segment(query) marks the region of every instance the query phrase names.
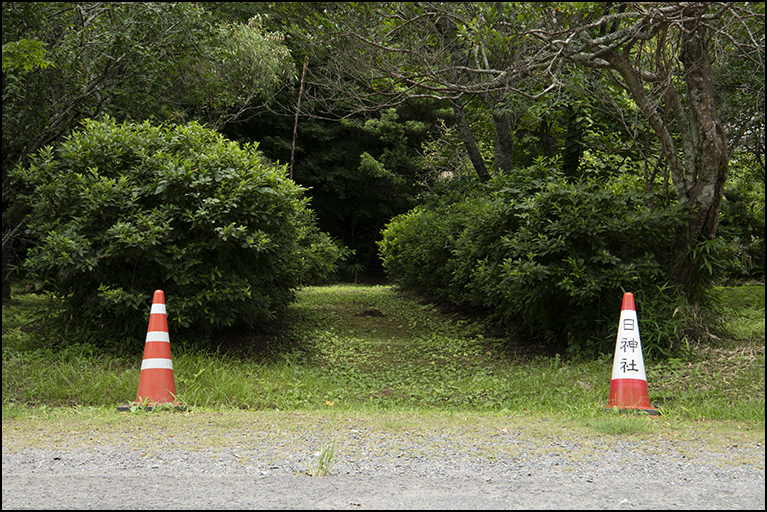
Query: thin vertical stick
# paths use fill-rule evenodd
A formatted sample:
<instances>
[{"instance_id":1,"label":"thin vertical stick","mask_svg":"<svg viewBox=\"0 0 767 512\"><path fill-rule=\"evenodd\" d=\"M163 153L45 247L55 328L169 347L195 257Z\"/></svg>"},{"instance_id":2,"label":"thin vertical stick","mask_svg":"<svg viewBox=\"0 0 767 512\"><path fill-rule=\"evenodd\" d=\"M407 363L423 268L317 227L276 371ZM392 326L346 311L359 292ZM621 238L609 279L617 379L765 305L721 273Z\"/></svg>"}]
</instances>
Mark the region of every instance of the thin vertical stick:
<instances>
[{"instance_id":1,"label":"thin vertical stick","mask_svg":"<svg viewBox=\"0 0 767 512\"><path fill-rule=\"evenodd\" d=\"M294 157L296 144L297 134L297 127L300 108L301 99L304 86L304 82L305 76L307 70L308 62L308 56L304 62L300 85L299 93L294 123L293 136L291 153L290 166L289 177L292 181L293 177Z\"/></svg>"}]
</instances>

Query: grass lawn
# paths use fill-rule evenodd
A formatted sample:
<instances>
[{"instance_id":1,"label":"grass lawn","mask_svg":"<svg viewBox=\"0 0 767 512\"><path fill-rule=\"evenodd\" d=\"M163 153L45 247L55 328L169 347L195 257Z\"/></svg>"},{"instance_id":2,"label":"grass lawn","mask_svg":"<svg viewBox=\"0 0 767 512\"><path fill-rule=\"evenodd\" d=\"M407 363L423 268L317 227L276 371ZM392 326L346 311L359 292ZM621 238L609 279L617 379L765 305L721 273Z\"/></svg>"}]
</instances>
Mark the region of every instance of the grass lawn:
<instances>
[{"instance_id":1,"label":"grass lawn","mask_svg":"<svg viewBox=\"0 0 767 512\"><path fill-rule=\"evenodd\" d=\"M436 306L386 286L344 284L303 288L286 321L260 331L228 330L216 334L205 350L191 340L170 333L175 379L179 398L192 408L184 414L165 414L163 422L191 425L200 420L223 426L253 414L269 423L298 415L320 424L334 418L355 418L359 424L376 423L379 427L413 429L427 417L430 425L486 425L489 431L515 428L522 423L608 435L668 433L682 437L703 431L712 444L730 442L724 432L764 440L764 285L718 288L728 335L713 346L691 345L686 355L646 364L650 400L663 414L660 420L617 416L604 410L609 394L612 354L588 361L569 361L556 355L516 353L500 349L499 339L476 318L442 311ZM48 299L31 293L16 293L13 303L3 306L3 444L7 435L32 442L26 433L39 431L41 443L53 437L57 428L123 428L115 407L135 399L142 356L105 355L89 344L56 349L40 327Z\"/></svg>"}]
</instances>

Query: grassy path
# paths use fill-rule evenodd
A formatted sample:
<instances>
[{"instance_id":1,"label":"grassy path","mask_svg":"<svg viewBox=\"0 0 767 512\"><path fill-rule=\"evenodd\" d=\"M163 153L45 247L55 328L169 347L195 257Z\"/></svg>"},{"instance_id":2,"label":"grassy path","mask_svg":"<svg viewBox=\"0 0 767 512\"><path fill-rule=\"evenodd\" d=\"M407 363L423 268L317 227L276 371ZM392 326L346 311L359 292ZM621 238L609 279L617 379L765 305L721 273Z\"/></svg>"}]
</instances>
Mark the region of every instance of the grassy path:
<instances>
[{"instance_id":1,"label":"grassy path","mask_svg":"<svg viewBox=\"0 0 767 512\"><path fill-rule=\"evenodd\" d=\"M434 308L396 294L388 287L371 287L338 286L312 288L303 292L299 307L318 316L317 329L312 331L316 361L330 374L346 381L349 394L356 400L365 399L380 403L438 404L442 402L468 405L489 397L481 382L491 379L501 360L489 349L481 334L481 326L470 326L463 320L454 320L437 313Z\"/></svg>"},{"instance_id":2,"label":"grassy path","mask_svg":"<svg viewBox=\"0 0 767 512\"><path fill-rule=\"evenodd\" d=\"M499 341L486 334L482 324L457 315L442 314L436 307L385 286L341 285L302 288L283 325L269 332L243 331L215 334L204 351L174 332L170 332L177 391L184 402L197 407L224 407L261 410L349 410L372 411L414 408L449 411L494 412L505 414L556 414L579 419L601 416L610 390L611 354L589 361L564 360L556 356L521 360L499 350ZM112 407L132 401L138 386L140 356L111 356L87 344L56 351L45 346L46 341L36 338L34 309L43 301L32 295L3 310L3 408L23 405ZM689 420L722 419L764 424L764 301L749 308L738 306L737 325L744 325L742 310L762 321L749 323L748 338L725 347L701 347L684 358L646 364L651 402L667 416ZM752 289L747 296L738 296L737 305L751 304Z\"/></svg>"}]
</instances>

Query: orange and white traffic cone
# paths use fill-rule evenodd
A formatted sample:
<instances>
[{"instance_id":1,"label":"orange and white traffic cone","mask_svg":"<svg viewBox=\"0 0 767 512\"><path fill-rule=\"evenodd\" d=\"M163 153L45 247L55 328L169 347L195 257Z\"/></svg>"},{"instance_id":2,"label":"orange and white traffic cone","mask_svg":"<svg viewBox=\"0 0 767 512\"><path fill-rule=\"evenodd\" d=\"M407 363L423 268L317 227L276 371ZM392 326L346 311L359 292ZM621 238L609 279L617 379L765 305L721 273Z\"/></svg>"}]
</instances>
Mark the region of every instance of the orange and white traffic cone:
<instances>
[{"instance_id":1,"label":"orange and white traffic cone","mask_svg":"<svg viewBox=\"0 0 767 512\"><path fill-rule=\"evenodd\" d=\"M637 317L633 294L627 291L623 297L619 328L617 338L610 390L608 408L616 407L621 410L632 410L645 412L654 415L660 414L658 410L652 407L649 400L648 390Z\"/></svg>"},{"instance_id":2,"label":"orange and white traffic cone","mask_svg":"<svg viewBox=\"0 0 767 512\"><path fill-rule=\"evenodd\" d=\"M175 402L176 393L171 355L164 295L163 290L156 290L154 293L147 332L136 400L133 405L147 405L151 407L161 404L169 404L177 407L181 405ZM132 406L121 406L117 410L128 410Z\"/></svg>"}]
</instances>

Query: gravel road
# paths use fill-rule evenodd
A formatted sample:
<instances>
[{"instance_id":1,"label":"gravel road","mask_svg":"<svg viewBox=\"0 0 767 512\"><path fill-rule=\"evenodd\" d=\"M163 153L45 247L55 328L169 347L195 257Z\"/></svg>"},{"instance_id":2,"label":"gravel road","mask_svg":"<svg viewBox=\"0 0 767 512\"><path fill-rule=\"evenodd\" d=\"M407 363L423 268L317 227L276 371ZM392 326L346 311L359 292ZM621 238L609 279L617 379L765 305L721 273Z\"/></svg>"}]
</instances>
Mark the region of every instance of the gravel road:
<instances>
[{"instance_id":1,"label":"gravel road","mask_svg":"<svg viewBox=\"0 0 767 512\"><path fill-rule=\"evenodd\" d=\"M47 509L71 508L86 509L154 508L173 509L328 509L544 509L765 509L764 443L710 449L693 441L645 440L606 436L554 436L532 437L512 431L486 436L424 429L420 431L347 430L334 437L337 445L329 476L315 477L307 474L315 465L323 437L311 432L249 433L245 443L236 440L245 433L233 430L231 442L218 447L200 449L191 439L152 444L137 450L134 441L110 438L55 450L26 447L13 451L2 446L2 510L24 508Z\"/></svg>"}]
</instances>

